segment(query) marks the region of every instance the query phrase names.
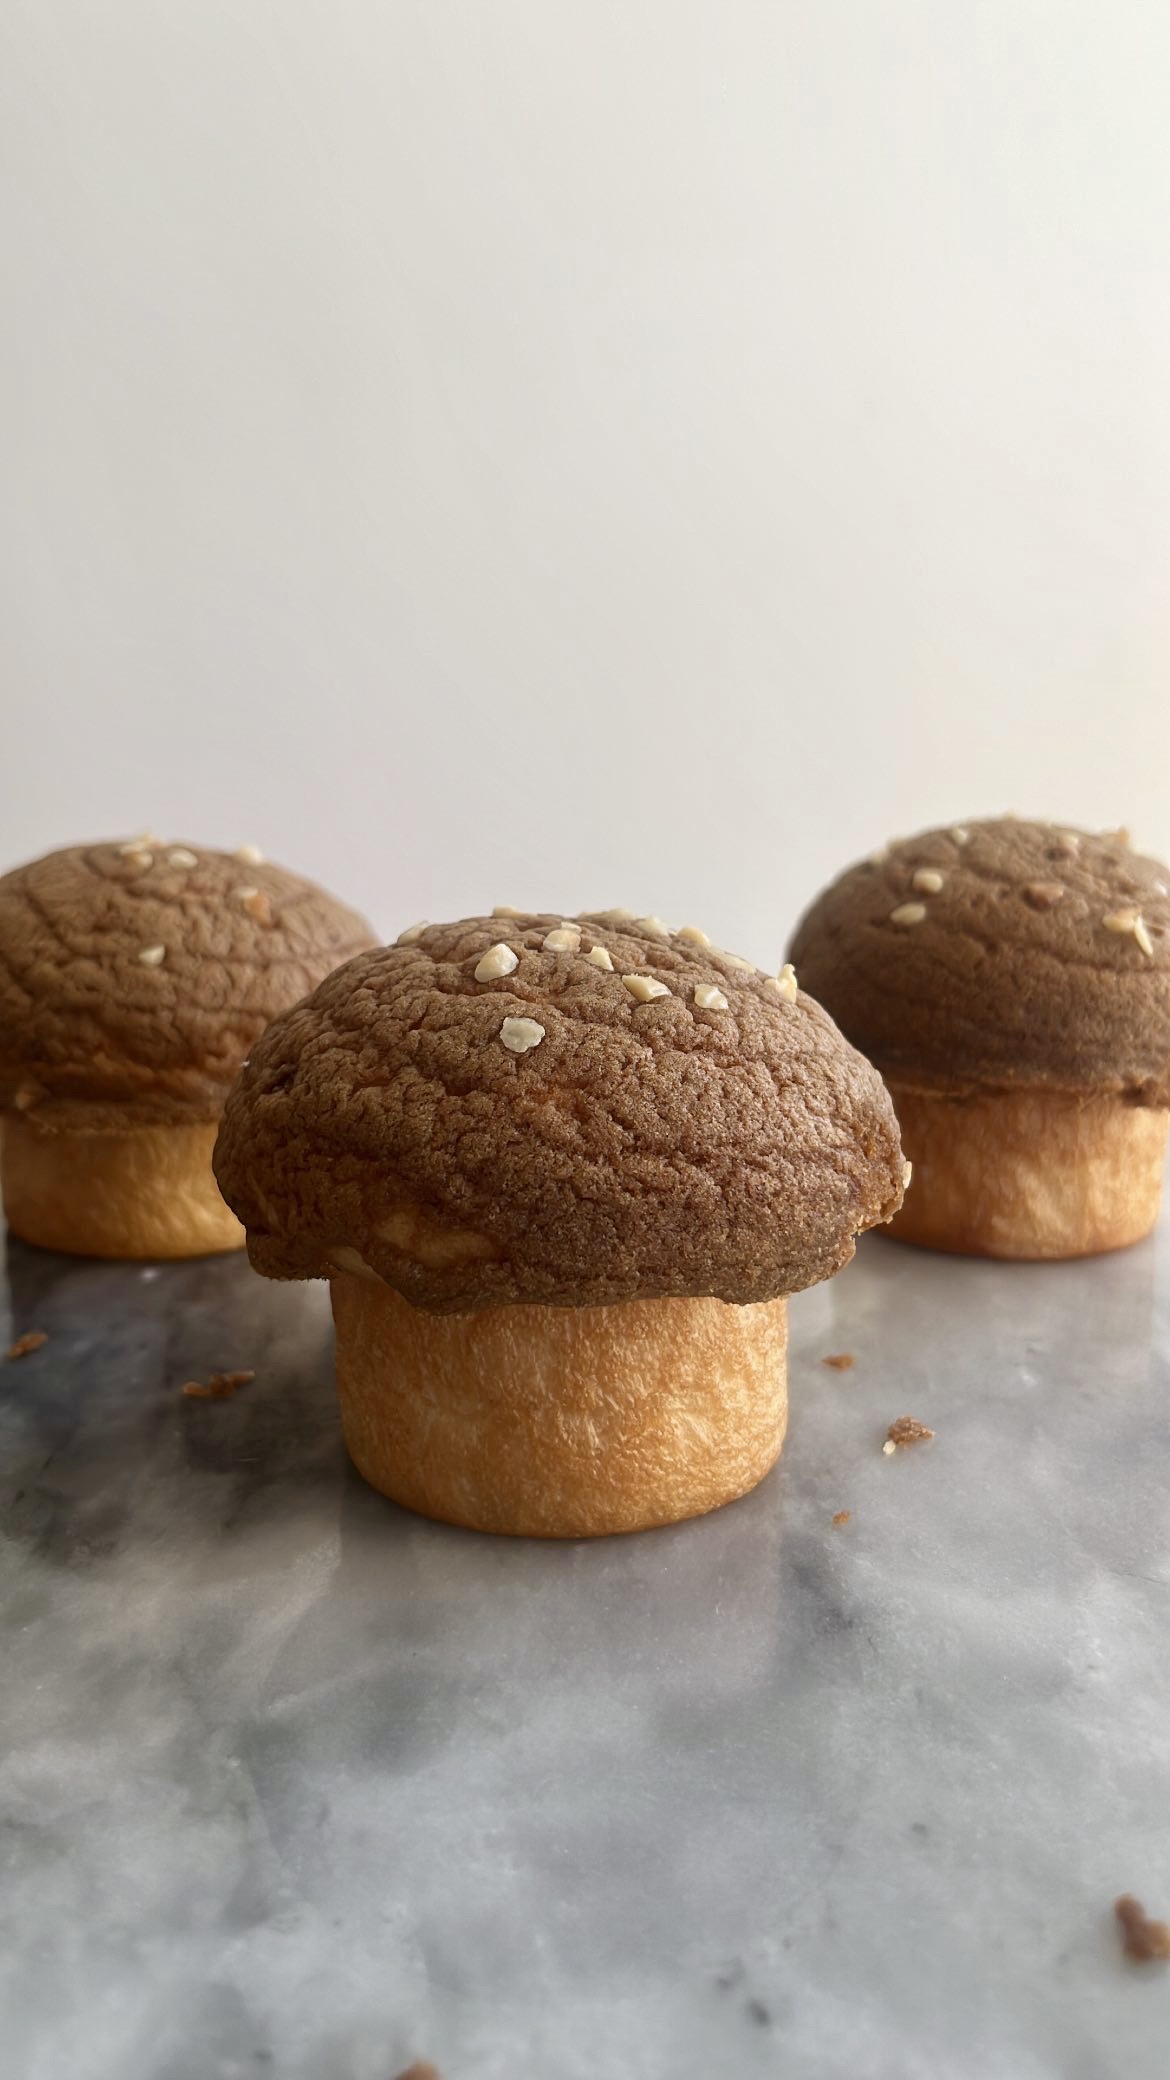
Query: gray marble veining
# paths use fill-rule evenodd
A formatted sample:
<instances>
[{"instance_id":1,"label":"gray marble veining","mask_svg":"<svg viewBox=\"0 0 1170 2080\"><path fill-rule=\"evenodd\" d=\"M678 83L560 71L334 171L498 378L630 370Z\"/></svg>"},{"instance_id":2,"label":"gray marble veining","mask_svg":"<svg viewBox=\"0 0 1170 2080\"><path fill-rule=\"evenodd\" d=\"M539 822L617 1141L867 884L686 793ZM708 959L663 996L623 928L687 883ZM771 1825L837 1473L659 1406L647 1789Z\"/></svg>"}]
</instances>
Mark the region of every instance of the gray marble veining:
<instances>
[{"instance_id":1,"label":"gray marble veining","mask_svg":"<svg viewBox=\"0 0 1170 2080\"><path fill-rule=\"evenodd\" d=\"M346 1468L333 1409L325 1293L262 1283L238 1259L153 1269L79 1264L10 1246L0 1338L43 1327L51 1342L0 1371L3 1657L0 1853L2 2073L23 2080L386 2080L424 2054L455 2080L686 2080L781 2074L796 2080L1163 2080L1170 2069L1170 1972L1124 1963L1109 1908L1123 1888L1170 1912L1170 1229L1151 1245L1088 1265L1008 1268L931 1258L873 1239L841 1278L793 1303L791 1438L779 1469L752 1498L707 1520L639 1538L567 1545L488 1540L396 1512ZM247 1364L257 1380L230 1402L183 1400L183 1378ZM883 1457L885 1426L907 1412L935 1426L935 1444ZM853 1372L826 1371L821 1354L854 1350Z\"/></svg>"}]
</instances>

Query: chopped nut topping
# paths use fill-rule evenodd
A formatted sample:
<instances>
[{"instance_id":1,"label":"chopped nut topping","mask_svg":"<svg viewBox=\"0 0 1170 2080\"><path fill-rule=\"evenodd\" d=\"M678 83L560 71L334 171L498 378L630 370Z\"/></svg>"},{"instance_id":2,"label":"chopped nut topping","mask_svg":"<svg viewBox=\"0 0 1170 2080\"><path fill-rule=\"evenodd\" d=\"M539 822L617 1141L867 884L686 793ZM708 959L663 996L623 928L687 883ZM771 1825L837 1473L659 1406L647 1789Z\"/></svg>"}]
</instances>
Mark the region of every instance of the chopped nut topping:
<instances>
[{"instance_id":1,"label":"chopped nut topping","mask_svg":"<svg viewBox=\"0 0 1170 2080\"><path fill-rule=\"evenodd\" d=\"M890 1425L883 1451L886 1451L919 1442L932 1440L934 1436L933 1430L909 1416L901 1416Z\"/></svg>"},{"instance_id":2,"label":"chopped nut topping","mask_svg":"<svg viewBox=\"0 0 1170 2080\"><path fill-rule=\"evenodd\" d=\"M168 864L176 868L187 869L193 868L198 864L197 855L188 848L179 846L171 848L166 855Z\"/></svg>"},{"instance_id":3,"label":"chopped nut topping","mask_svg":"<svg viewBox=\"0 0 1170 2080\"><path fill-rule=\"evenodd\" d=\"M1166 1922L1148 1918L1141 1903L1131 1895L1123 1895L1114 1902L1114 1910L1122 1932L1122 1942L1126 1953L1133 1961L1143 1963L1170 1959L1170 1927Z\"/></svg>"},{"instance_id":4,"label":"chopped nut topping","mask_svg":"<svg viewBox=\"0 0 1170 2080\"><path fill-rule=\"evenodd\" d=\"M635 922L635 913L626 908L616 907L601 912L595 913L599 920L613 927L619 927Z\"/></svg>"},{"instance_id":5,"label":"chopped nut topping","mask_svg":"<svg viewBox=\"0 0 1170 2080\"><path fill-rule=\"evenodd\" d=\"M671 936L669 928L656 915L638 917L634 921L636 931L643 937L663 941Z\"/></svg>"},{"instance_id":6,"label":"chopped nut topping","mask_svg":"<svg viewBox=\"0 0 1170 2080\"><path fill-rule=\"evenodd\" d=\"M939 870L923 866L915 871L912 878L912 887L921 893L934 894L940 893L944 885L944 876Z\"/></svg>"},{"instance_id":7,"label":"chopped nut topping","mask_svg":"<svg viewBox=\"0 0 1170 2080\"><path fill-rule=\"evenodd\" d=\"M166 956L166 946L160 944L150 946L140 950L137 957L141 964L151 967L156 967L162 964Z\"/></svg>"},{"instance_id":8,"label":"chopped nut topping","mask_svg":"<svg viewBox=\"0 0 1170 2080\"><path fill-rule=\"evenodd\" d=\"M118 848L128 864L140 871L148 871L153 864L153 854L150 850L144 849L140 845L128 846Z\"/></svg>"},{"instance_id":9,"label":"chopped nut topping","mask_svg":"<svg viewBox=\"0 0 1170 2080\"><path fill-rule=\"evenodd\" d=\"M144 853L159 842L153 833L148 831L140 834L136 837L119 845L118 850L122 856L130 856Z\"/></svg>"},{"instance_id":10,"label":"chopped nut topping","mask_svg":"<svg viewBox=\"0 0 1170 2080\"><path fill-rule=\"evenodd\" d=\"M48 1340L47 1332L36 1330L26 1332L17 1338L6 1351L5 1356L8 1361L14 1361L34 1352L44 1346Z\"/></svg>"},{"instance_id":11,"label":"chopped nut topping","mask_svg":"<svg viewBox=\"0 0 1170 2080\"><path fill-rule=\"evenodd\" d=\"M875 867L880 867L889 859L890 847L886 845L874 850L868 857L868 864Z\"/></svg>"},{"instance_id":12,"label":"chopped nut topping","mask_svg":"<svg viewBox=\"0 0 1170 2080\"><path fill-rule=\"evenodd\" d=\"M417 942L429 927L429 922L424 920L408 928L400 933L395 943L398 946L404 946L411 945Z\"/></svg>"},{"instance_id":13,"label":"chopped nut topping","mask_svg":"<svg viewBox=\"0 0 1170 2080\"><path fill-rule=\"evenodd\" d=\"M1101 840L1111 841L1124 848L1128 848L1132 842L1131 832L1126 826L1105 830L1100 833Z\"/></svg>"},{"instance_id":14,"label":"chopped nut topping","mask_svg":"<svg viewBox=\"0 0 1170 2080\"><path fill-rule=\"evenodd\" d=\"M581 931L576 925L563 924L547 934L543 942L544 950L561 951L573 953L579 951L581 942Z\"/></svg>"},{"instance_id":15,"label":"chopped nut topping","mask_svg":"<svg viewBox=\"0 0 1170 2080\"><path fill-rule=\"evenodd\" d=\"M844 1509L837 1512L832 1516L831 1523L834 1528L841 1528L851 1521L851 1511Z\"/></svg>"},{"instance_id":16,"label":"chopped nut topping","mask_svg":"<svg viewBox=\"0 0 1170 2080\"><path fill-rule=\"evenodd\" d=\"M474 970L474 978L480 982L494 981L514 972L518 965L518 957L512 948L503 942L492 945L480 958Z\"/></svg>"},{"instance_id":17,"label":"chopped nut topping","mask_svg":"<svg viewBox=\"0 0 1170 2080\"><path fill-rule=\"evenodd\" d=\"M614 966L612 958L607 949L599 945L594 945L586 955L586 960L591 964L607 972L613 972Z\"/></svg>"},{"instance_id":18,"label":"chopped nut topping","mask_svg":"<svg viewBox=\"0 0 1170 2080\"><path fill-rule=\"evenodd\" d=\"M766 978L766 986L789 1002L796 1002L798 989L796 973L792 963L785 963L777 976Z\"/></svg>"},{"instance_id":19,"label":"chopped nut topping","mask_svg":"<svg viewBox=\"0 0 1170 2080\"><path fill-rule=\"evenodd\" d=\"M1131 935L1145 956L1152 956L1153 945L1140 911L1134 908L1129 908L1105 915L1102 921L1105 927L1114 933Z\"/></svg>"},{"instance_id":20,"label":"chopped nut topping","mask_svg":"<svg viewBox=\"0 0 1170 2080\"><path fill-rule=\"evenodd\" d=\"M890 921L899 926L910 927L921 923L927 916L926 906L921 903L907 902L899 905L890 913Z\"/></svg>"},{"instance_id":21,"label":"chopped nut topping","mask_svg":"<svg viewBox=\"0 0 1170 2080\"><path fill-rule=\"evenodd\" d=\"M655 978L642 974L627 974L621 978L629 994L641 1003L672 995L667 985Z\"/></svg>"},{"instance_id":22,"label":"chopped nut topping","mask_svg":"<svg viewBox=\"0 0 1170 2080\"><path fill-rule=\"evenodd\" d=\"M1170 887L1164 882L1160 880L1156 880L1151 884L1153 893L1160 897L1166 897L1170 892Z\"/></svg>"},{"instance_id":23,"label":"chopped nut topping","mask_svg":"<svg viewBox=\"0 0 1170 2080\"><path fill-rule=\"evenodd\" d=\"M255 865L263 863L265 856L259 847L252 843L244 843L236 848L235 857L244 863Z\"/></svg>"},{"instance_id":24,"label":"chopped nut topping","mask_svg":"<svg viewBox=\"0 0 1170 2080\"><path fill-rule=\"evenodd\" d=\"M254 1370L213 1372L206 1383L196 1380L189 1380L182 1385L181 1392L185 1397L205 1399L222 1399L229 1398L255 1378Z\"/></svg>"},{"instance_id":25,"label":"chopped nut topping","mask_svg":"<svg viewBox=\"0 0 1170 2080\"><path fill-rule=\"evenodd\" d=\"M496 917L516 918L526 914L513 906L507 905L497 905L493 907L492 915Z\"/></svg>"},{"instance_id":26,"label":"chopped nut topping","mask_svg":"<svg viewBox=\"0 0 1170 2080\"><path fill-rule=\"evenodd\" d=\"M732 968L746 972L757 973L755 964L749 960L736 954L722 951L719 956Z\"/></svg>"},{"instance_id":27,"label":"chopped nut topping","mask_svg":"<svg viewBox=\"0 0 1170 2080\"><path fill-rule=\"evenodd\" d=\"M852 1369L856 1362L854 1354L847 1352L825 1355L821 1361L825 1366L838 1371L846 1371Z\"/></svg>"},{"instance_id":28,"label":"chopped nut topping","mask_svg":"<svg viewBox=\"0 0 1170 2080\"><path fill-rule=\"evenodd\" d=\"M503 1021L500 1031L500 1037L505 1048L516 1054L522 1054L538 1046L545 1038L545 1028L533 1019L526 1017L508 1017Z\"/></svg>"},{"instance_id":29,"label":"chopped nut topping","mask_svg":"<svg viewBox=\"0 0 1170 2080\"><path fill-rule=\"evenodd\" d=\"M676 936L704 948L710 947L711 942L707 933L697 926L686 925L680 928Z\"/></svg>"},{"instance_id":30,"label":"chopped nut topping","mask_svg":"<svg viewBox=\"0 0 1170 2080\"><path fill-rule=\"evenodd\" d=\"M967 845L970 841L971 832L966 827L959 825L950 827L949 834L955 845L961 848Z\"/></svg>"},{"instance_id":31,"label":"chopped nut topping","mask_svg":"<svg viewBox=\"0 0 1170 2080\"><path fill-rule=\"evenodd\" d=\"M902 1178L903 1190L907 1189L911 1183L913 1172L913 1163L909 1160L905 1160L903 1167Z\"/></svg>"},{"instance_id":32,"label":"chopped nut topping","mask_svg":"<svg viewBox=\"0 0 1170 2080\"><path fill-rule=\"evenodd\" d=\"M1039 910L1046 910L1053 907L1063 900L1067 892L1063 884L1053 881L1035 881L1025 885L1022 890L1023 899L1033 908Z\"/></svg>"},{"instance_id":33,"label":"chopped nut topping","mask_svg":"<svg viewBox=\"0 0 1170 2080\"><path fill-rule=\"evenodd\" d=\"M271 901L267 893L255 887L240 887L233 892L244 908L256 921L265 926L271 925L273 921Z\"/></svg>"},{"instance_id":34,"label":"chopped nut topping","mask_svg":"<svg viewBox=\"0 0 1170 2080\"><path fill-rule=\"evenodd\" d=\"M882 1445L883 1454L888 1456L894 1454L897 1448L893 1441L888 1438Z\"/></svg>"},{"instance_id":35,"label":"chopped nut topping","mask_svg":"<svg viewBox=\"0 0 1170 2080\"><path fill-rule=\"evenodd\" d=\"M694 1002L700 1008L716 1011L726 1011L729 1007L728 1000L722 990L711 984L700 983L694 986Z\"/></svg>"}]
</instances>

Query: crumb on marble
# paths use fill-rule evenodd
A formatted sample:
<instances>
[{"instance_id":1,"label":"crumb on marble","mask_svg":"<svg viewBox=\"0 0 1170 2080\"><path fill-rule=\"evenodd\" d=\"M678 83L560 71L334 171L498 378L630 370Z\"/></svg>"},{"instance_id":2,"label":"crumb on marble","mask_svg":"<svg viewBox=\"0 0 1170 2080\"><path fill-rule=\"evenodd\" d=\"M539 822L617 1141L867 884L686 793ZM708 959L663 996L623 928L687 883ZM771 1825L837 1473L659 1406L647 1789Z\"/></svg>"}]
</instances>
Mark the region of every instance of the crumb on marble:
<instances>
[{"instance_id":1,"label":"crumb on marble","mask_svg":"<svg viewBox=\"0 0 1170 2080\"><path fill-rule=\"evenodd\" d=\"M883 1449L886 1453L899 1447L933 1439L935 1431L909 1416L902 1416L891 1423Z\"/></svg>"},{"instance_id":2,"label":"crumb on marble","mask_svg":"<svg viewBox=\"0 0 1170 2080\"><path fill-rule=\"evenodd\" d=\"M855 1355L850 1352L841 1352L823 1356L821 1362L825 1366L838 1371L846 1371L852 1369L856 1362Z\"/></svg>"},{"instance_id":3,"label":"crumb on marble","mask_svg":"<svg viewBox=\"0 0 1170 2080\"><path fill-rule=\"evenodd\" d=\"M24 1333L15 1340L5 1353L7 1361L13 1361L32 1353L46 1344L48 1340L47 1332L39 1330L32 1330Z\"/></svg>"},{"instance_id":4,"label":"crumb on marble","mask_svg":"<svg viewBox=\"0 0 1170 2080\"><path fill-rule=\"evenodd\" d=\"M1122 1895L1114 1902L1114 1911L1121 1928L1122 1942L1126 1955L1136 1962L1170 1961L1170 1926L1164 1921L1148 1918L1141 1903L1131 1895Z\"/></svg>"},{"instance_id":5,"label":"crumb on marble","mask_svg":"<svg viewBox=\"0 0 1170 2080\"><path fill-rule=\"evenodd\" d=\"M182 1385L181 1393L189 1398L218 1400L229 1398L255 1378L254 1370L212 1372L207 1382L189 1380Z\"/></svg>"},{"instance_id":6,"label":"crumb on marble","mask_svg":"<svg viewBox=\"0 0 1170 2080\"><path fill-rule=\"evenodd\" d=\"M847 1524L851 1521L851 1513L848 1509L844 1509L837 1512L833 1515L831 1520L833 1527L840 1528Z\"/></svg>"}]
</instances>

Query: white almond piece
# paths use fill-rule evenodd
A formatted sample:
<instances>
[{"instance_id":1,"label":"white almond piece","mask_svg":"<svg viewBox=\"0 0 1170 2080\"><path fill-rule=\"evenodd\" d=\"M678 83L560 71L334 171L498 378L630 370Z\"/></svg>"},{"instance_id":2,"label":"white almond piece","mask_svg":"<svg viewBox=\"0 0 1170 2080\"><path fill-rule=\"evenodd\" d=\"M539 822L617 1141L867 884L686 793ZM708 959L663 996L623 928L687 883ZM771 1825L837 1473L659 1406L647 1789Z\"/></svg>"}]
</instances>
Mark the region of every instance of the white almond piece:
<instances>
[{"instance_id":1,"label":"white almond piece","mask_svg":"<svg viewBox=\"0 0 1170 2080\"><path fill-rule=\"evenodd\" d=\"M606 948L598 945L590 949L586 956L587 962L607 972L613 972L614 966L611 956Z\"/></svg>"},{"instance_id":2,"label":"white almond piece","mask_svg":"<svg viewBox=\"0 0 1170 2080\"><path fill-rule=\"evenodd\" d=\"M912 878L912 886L916 891L927 894L939 894L944 886L944 875L937 870L927 867L923 867L916 870Z\"/></svg>"},{"instance_id":3,"label":"white almond piece","mask_svg":"<svg viewBox=\"0 0 1170 2080\"><path fill-rule=\"evenodd\" d=\"M516 1054L522 1054L538 1046L545 1037L545 1028L533 1019L526 1017L508 1017L503 1021L500 1031L500 1037L505 1048Z\"/></svg>"},{"instance_id":4,"label":"white almond piece","mask_svg":"<svg viewBox=\"0 0 1170 2080\"><path fill-rule=\"evenodd\" d=\"M638 917L634 921L635 931L644 937L665 942L671 935L670 930L659 917L651 915Z\"/></svg>"},{"instance_id":5,"label":"white almond piece","mask_svg":"<svg viewBox=\"0 0 1170 2080\"><path fill-rule=\"evenodd\" d=\"M244 863L255 865L263 863L265 856L259 847L252 843L244 843L236 848L235 857Z\"/></svg>"},{"instance_id":6,"label":"white almond piece","mask_svg":"<svg viewBox=\"0 0 1170 2080\"><path fill-rule=\"evenodd\" d=\"M672 995L670 988L658 979L642 974L627 974L621 978L629 994L641 1003Z\"/></svg>"},{"instance_id":7,"label":"white almond piece","mask_svg":"<svg viewBox=\"0 0 1170 2080\"><path fill-rule=\"evenodd\" d=\"M913 1165L911 1161L905 1160L903 1167L902 1178L903 1188L907 1189L911 1183L913 1171Z\"/></svg>"},{"instance_id":8,"label":"white almond piece","mask_svg":"<svg viewBox=\"0 0 1170 2080\"><path fill-rule=\"evenodd\" d=\"M710 984L702 983L695 985L694 1002L700 1008L716 1011L726 1011L729 1007L728 999L718 987Z\"/></svg>"},{"instance_id":9,"label":"white almond piece","mask_svg":"<svg viewBox=\"0 0 1170 2080\"><path fill-rule=\"evenodd\" d=\"M966 846L970 841L971 832L965 827L957 825L950 828L949 834L954 843L960 848Z\"/></svg>"},{"instance_id":10,"label":"white almond piece","mask_svg":"<svg viewBox=\"0 0 1170 2080\"><path fill-rule=\"evenodd\" d=\"M167 863L175 868L188 869L195 867L198 863L196 854L188 848L182 847L172 847L167 854Z\"/></svg>"},{"instance_id":11,"label":"white almond piece","mask_svg":"<svg viewBox=\"0 0 1170 2080\"><path fill-rule=\"evenodd\" d=\"M408 928L400 933L395 943L399 946L407 946L416 943L429 927L429 921L424 920Z\"/></svg>"},{"instance_id":12,"label":"white almond piece","mask_svg":"<svg viewBox=\"0 0 1170 2080\"><path fill-rule=\"evenodd\" d=\"M140 950L137 957L140 963L149 967L156 967L162 964L166 956L166 945L159 944L147 947Z\"/></svg>"},{"instance_id":13,"label":"white almond piece","mask_svg":"<svg viewBox=\"0 0 1170 2080\"><path fill-rule=\"evenodd\" d=\"M755 973L757 971L754 963L745 958L732 953L724 952L719 955L728 965L738 970Z\"/></svg>"},{"instance_id":14,"label":"white almond piece","mask_svg":"<svg viewBox=\"0 0 1170 2080\"><path fill-rule=\"evenodd\" d=\"M910 927L921 923L927 916L926 906L921 903L907 902L896 907L890 914L890 921L899 926Z\"/></svg>"},{"instance_id":15,"label":"white almond piece","mask_svg":"<svg viewBox=\"0 0 1170 2080\"><path fill-rule=\"evenodd\" d=\"M580 949L581 939L580 929L572 925L563 924L547 934L543 942L544 950L576 952Z\"/></svg>"},{"instance_id":16,"label":"white almond piece","mask_svg":"<svg viewBox=\"0 0 1170 2080\"><path fill-rule=\"evenodd\" d=\"M710 948L711 942L708 934L699 927L691 925L685 925L679 929L677 936L702 948Z\"/></svg>"},{"instance_id":17,"label":"white almond piece","mask_svg":"<svg viewBox=\"0 0 1170 2080\"><path fill-rule=\"evenodd\" d=\"M512 948L503 942L492 945L481 957L473 971L476 981L487 982L502 978L514 972L518 965L518 957Z\"/></svg>"},{"instance_id":18,"label":"white almond piece","mask_svg":"<svg viewBox=\"0 0 1170 2080\"><path fill-rule=\"evenodd\" d=\"M513 906L507 905L495 905L491 914L495 917L517 918L525 913Z\"/></svg>"},{"instance_id":19,"label":"white almond piece","mask_svg":"<svg viewBox=\"0 0 1170 2080\"><path fill-rule=\"evenodd\" d=\"M791 963L785 963L778 976L767 978L767 987L784 998L787 1002L796 1002L798 987L795 969Z\"/></svg>"}]
</instances>

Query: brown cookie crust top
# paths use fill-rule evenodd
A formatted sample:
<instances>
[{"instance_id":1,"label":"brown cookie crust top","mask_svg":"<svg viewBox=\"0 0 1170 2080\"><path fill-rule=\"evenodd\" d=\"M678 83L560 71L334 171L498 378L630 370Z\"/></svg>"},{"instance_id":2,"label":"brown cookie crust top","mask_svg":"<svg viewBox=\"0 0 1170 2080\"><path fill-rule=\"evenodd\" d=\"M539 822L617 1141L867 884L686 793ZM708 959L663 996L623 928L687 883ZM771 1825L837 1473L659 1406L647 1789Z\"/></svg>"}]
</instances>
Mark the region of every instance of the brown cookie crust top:
<instances>
[{"instance_id":1,"label":"brown cookie crust top","mask_svg":"<svg viewBox=\"0 0 1170 2080\"><path fill-rule=\"evenodd\" d=\"M364 920L312 884L261 859L252 847L230 855L189 844L145 840L67 847L0 877L0 1108L14 1108L47 1130L212 1121L217 1117L241 1062L265 1025L376 936Z\"/></svg>"},{"instance_id":2,"label":"brown cookie crust top","mask_svg":"<svg viewBox=\"0 0 1170 2080\"><path fill-rule=\"evenodd\" d=\"M890 1217L901 1201L903 1163L893 1111L879 1078L789 977L776 978L657 923L613 912L575 921L515 912L420 929L350 964L265 1033L229 1098L214 1158L221 1190L246 1226L252 1264L270 1277L313 1277L338 1269L375 1272L415 1304L440 1313L518 1302L589 1306L652 1296L714 1295L739 1304L769 1299L828 1277L852 1256L857 1233Z\"/></svg>"},{"instance_id":3,"label":"brown cookie crust top","mask_svg":"<svg viewBox=\"0 0 1170 2080\"><path fill-rule=\"evenodd\" d=\"M1092 833L1007 817L924 832L851 867L815 901L797 928L790 949L804 985L890 1081L923 1092L1043 1087L1069 1093L1118 1093L1149 1106L1170 1105L1170 869L1131 851L1126 832Z\"/></svg>"}]
</instances>

